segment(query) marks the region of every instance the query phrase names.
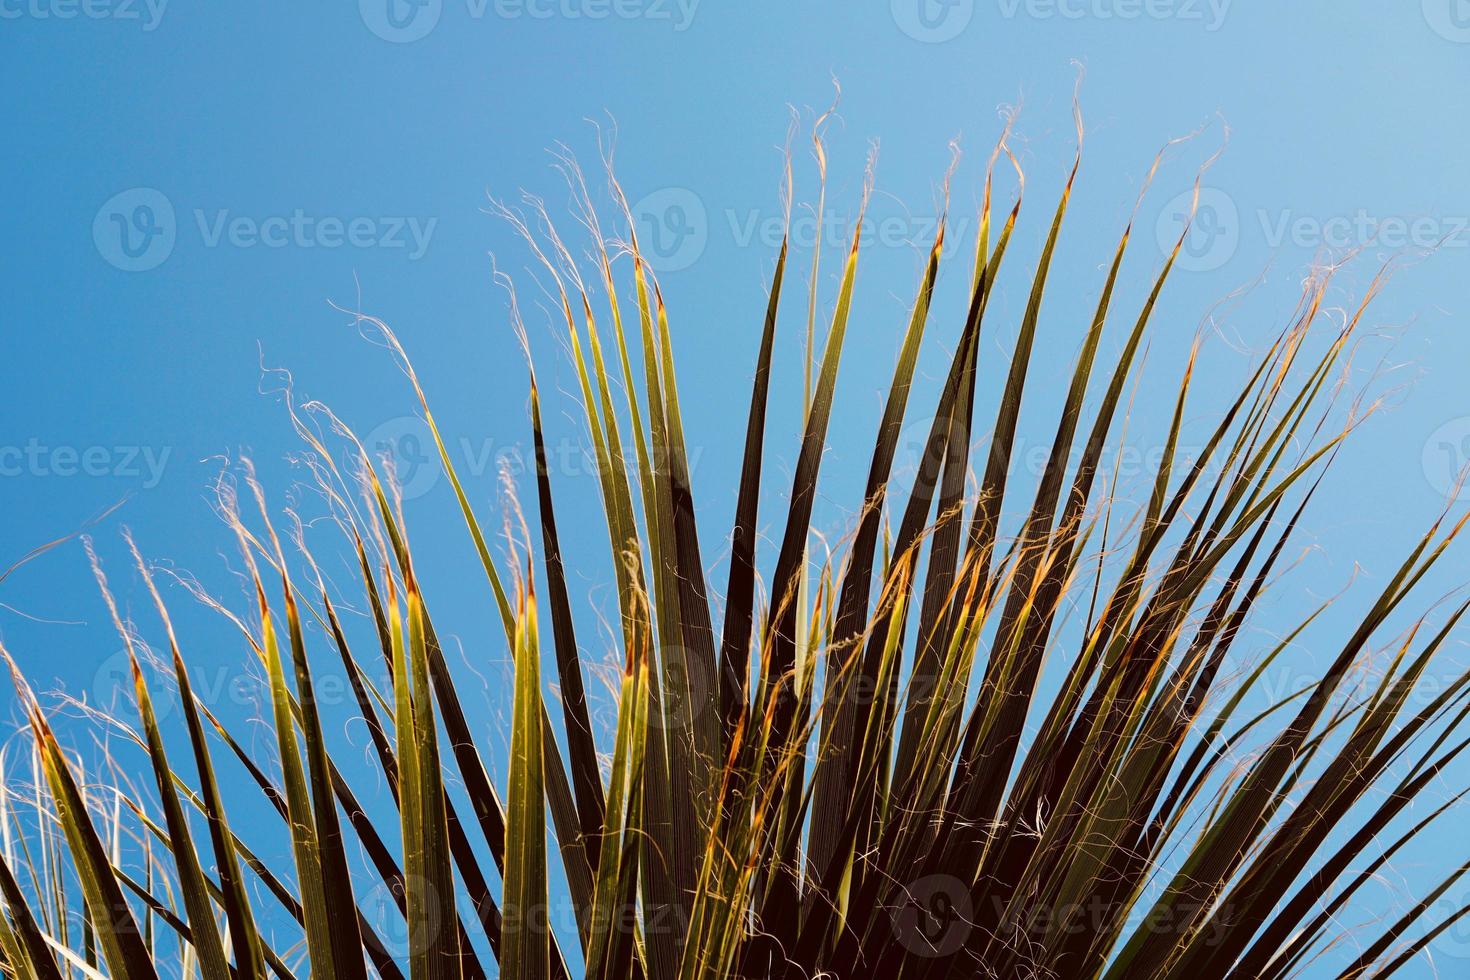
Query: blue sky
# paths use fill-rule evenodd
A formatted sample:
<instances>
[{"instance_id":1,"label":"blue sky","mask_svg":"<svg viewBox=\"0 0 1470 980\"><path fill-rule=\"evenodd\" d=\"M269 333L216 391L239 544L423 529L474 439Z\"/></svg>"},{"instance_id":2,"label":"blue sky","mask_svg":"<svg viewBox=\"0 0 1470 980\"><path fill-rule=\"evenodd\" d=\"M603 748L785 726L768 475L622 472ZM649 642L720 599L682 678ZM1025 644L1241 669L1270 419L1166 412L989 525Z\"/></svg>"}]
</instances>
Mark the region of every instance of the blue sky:
<instances>
[{"instance_id":1,"label":"blue sky","mask_svg":"<svg viewBox=\"0 0 1470 980\"><path fill-rule=\"evenodd\" d=\"M1011 105L1028 194L1012 272L1031 264L1075 145L1070 105L1079 63L1086 141L1082 173L1059 255L1021 444L1041 444L1114 243L1158 149L1179 136L1139 213L1127 294L1135 309L1199 165L1224 149L1206 176L1200 230L1161 308L1144 382L1169 386L1198 330L1208 334L1196 419L1241 380L1250 358L1288 319L1313 258L1361 249L1330 297L1349 307L1390 256L1399 268L1369 318L1373 335L1351 379L1390 397L1339 464L1304 532L1314 549L1276 595L1288 612L1359 577L1371 589L1448 501L1455 472L1470 459L1470 293L1470 129L1470 3L1460 0L1365 4L1212 0L878 0L868 3L689 0L363 0L359 3L222 5L185 0L0 0L4 257L0 265L0 567L126 497L95 534L125 601L148 626L146 598L127 570L117 527L128 524L149 557L188 571L238 605L235 559L206 492L223 456L249 455L280 500L290 488L295 440L277 394L288 368L299 399L316 398L411 467L419 445L411 392L385 350L363 338L342 309L361 309L390 322L410 352L489 524L498 524L496 468L529 445L526 376L491 264L516 275L548 402L548 436L563 461L564 535L593 545L573 552L574 588L590 624L609 597L596 546L605 542L566 357L523 245L489 205L530 191L562 215L569 198L551 151L563 142L600 185L599 134L614 154L670 302L698 502L714 528L728 528L757 333L780 220L781 153L794 105L803 127L843 89L829 137L828 254L851 232L868 153L876 145L876 195L818 516L838 531L865 469L868 443L938 205L952 139L965 151L952 186L951 229L972 233L983 165ZM117 646L79 547L68 545L0 583L0 636L38 686L106 697L115 683ZM445 620L487 689L487 733L503 700L506 660L446 483L431 466L410 473L409 515ZM200 669L225 689L246 653L217 618L174 591ZM774 473L789 473L801 382L790 374L776 383ZM1015 330L1020 276L1002 289L989 352L1002 357ZM959 306L951 299L920 369L932 384L956 332ZM1134 425L1144 457L1167 400L1139 397ZM816 184L803 128L796 141L797 201L813 201ZM1412 878L1463 837L1444 830L1403 869ZM1452 936L1437 946L1451 974L1470 941ZM1461 554L1425 598L1463 583ZM799 316L781 339L787 356L799 350ZM818 281L830 305L833 263Z\"/></svg>"}]
</instances>

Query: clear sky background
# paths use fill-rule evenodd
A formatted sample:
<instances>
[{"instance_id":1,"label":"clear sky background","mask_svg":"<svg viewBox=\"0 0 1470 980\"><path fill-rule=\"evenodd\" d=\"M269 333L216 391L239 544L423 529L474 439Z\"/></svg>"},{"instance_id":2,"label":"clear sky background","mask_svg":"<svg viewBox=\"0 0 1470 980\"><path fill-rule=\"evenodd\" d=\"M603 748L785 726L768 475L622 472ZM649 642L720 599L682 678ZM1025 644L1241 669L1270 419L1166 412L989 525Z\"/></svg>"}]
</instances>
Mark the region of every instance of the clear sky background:
<instances>
[{"instance_id":1,"label":"clear sky background","mask_svg":"<svg viewBox=\"0 0 1470 980\"><path fill-rule=\"evenodd\" d=\"M488 746L505 707L507 657L448 488L432 466L413 469L419 446L411 392L385 350L364 340L340 308L359 308L392 323L412 356L488 525L498 525L496 461L521 459L529 443L525 370L491 266L516 275L544 387L587 657L605 656L596 613L609 611L605 543L562 339L515 234L488 206L531 191L561 215L569 198L550 151L563 142L601 188L597 134L616 145L617 173L637 207L669 301L707 557L721 561L734 500L748 389L780 220L781 149L796 107L797 201L814 201L816 184L804 128L843 89L829 137L829 257L851 231L870 145L877 145L876 192L818 518L839 533L862 483L880 401L937 212L952 139L965 151L952 185L952 228L972 235L982 173L1006 106L1018 107L1015 146L1027 177L1023 227L987 333L991 367L1009 351L1028 273L1075 147L1071 102L1079 63L1086 141L1081 177L1054 274L1021 445L1043 444L1107 260L1156 152L1171 138L1198 135L1171 151L1140 211L1118 321L1134 314L1198 166L1223 147L1207 178L1199 232L1163 302L1131 429L1141 466L1171 404L1168 395L1197 331L1207 338L1193 421L1205 419L1289 317L1314 259L1362 250L1332 288L1332 303L1351 307L1387 259L1399 268L1369 316L1371 337L1349 381L1389 397L1338 464L1301 536L1312 548L1263 613L1242 653L1258 654L1294 612L1356 580L1347 603L1366 598L1449 499L1455 472L1470 459L1470 127L1470 3L1460 0L1258 3L1224 0L746 0L343 0L333 3L208 4L184 0L0 0L0 211L6 220L0 278L0 567L126 498L94 533L126 605L156 632L117 532L126 523L150 558L187 570L242 609L236 557L206 492L225 455L253 457L278 503L292 487L288 455L301 449L281 408L279 367L292 372L298 399L319 398L374 444L393 445L410 481L409 515L442 631L452 634ZM118 679L117 646L79 546L69 544L0 582L0 636L38 686L110 702ZM171 589L197 671L218 691L239 680L246 651L227 626ZM1462 818L1442 824L1362 911L1365 917L1403 904L1402 887L1468 857ZM768 535L790 466L801 382L792 370L777 377ZM920 372L935 387L963 308L950 275ZM1434 947L1443 976L1470 963L1470 936L1451 934ZM1423 594L1425 603L1468 580L1462 548ZM1306 672L1348 620L1347 609L1299 652ZM802 300L790 295L781 352L799 353ZM246 719L252 711L247 683L221 710ZM829 309L835 263L818 280ZM961 239L949 254L962 268L972 243Z\"/></svg>"}]
</instances>

